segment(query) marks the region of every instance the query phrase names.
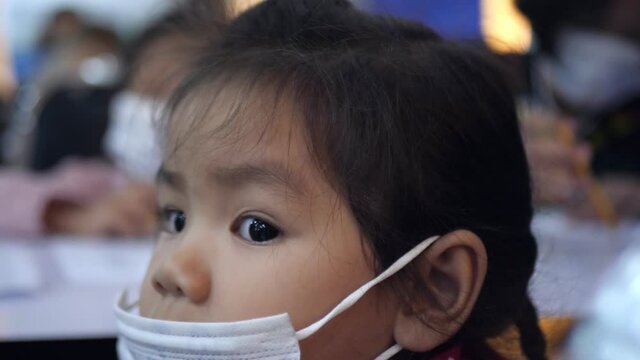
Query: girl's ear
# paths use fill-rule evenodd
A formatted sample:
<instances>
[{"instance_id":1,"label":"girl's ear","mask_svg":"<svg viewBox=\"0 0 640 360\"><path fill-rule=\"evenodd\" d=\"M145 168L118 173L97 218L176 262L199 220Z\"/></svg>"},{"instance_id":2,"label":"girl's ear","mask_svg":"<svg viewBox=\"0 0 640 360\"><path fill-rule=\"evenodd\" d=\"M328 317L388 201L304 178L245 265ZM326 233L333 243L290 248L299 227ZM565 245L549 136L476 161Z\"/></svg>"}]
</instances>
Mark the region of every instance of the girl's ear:
<instances>
[{"instance_id":1,"label":"girl's ear","mask_svg":"<svg viewBox=\"0 0 640 360\"><path fill-rule=\"evenodd\" d=\"M400 307L395 320L394 335L396 343L405 349L417 352L423 352L431 350L445 342L458 331L471 312L484 282L487 266L487 258L485 248L480 238L470 231L457 230L440 238L419 257L415 260L427 290L425 294L413 294L411 308Z\"/></svg>"}]
</instances>

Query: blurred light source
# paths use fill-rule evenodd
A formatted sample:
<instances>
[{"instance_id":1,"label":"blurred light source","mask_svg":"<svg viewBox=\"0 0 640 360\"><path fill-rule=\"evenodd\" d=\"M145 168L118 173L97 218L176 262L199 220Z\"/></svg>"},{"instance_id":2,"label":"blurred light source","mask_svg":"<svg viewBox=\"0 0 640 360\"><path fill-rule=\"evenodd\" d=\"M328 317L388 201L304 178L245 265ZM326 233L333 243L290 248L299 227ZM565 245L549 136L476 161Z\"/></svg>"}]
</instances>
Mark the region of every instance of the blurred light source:
<instances>
[{"instance_id":1,"label":"blurred light source","mask_svg":"<svg viewBox=\"0 0 640 360\"><path fill-rule=\"evenodd\" d=\"M110 86L115 84L121 74L121 66L119 60L112 54L104 54L84 60L80 65L79 74L82 80L87 84L94 86Z\"/></svg>"},{"instance_id":2,"label":"blurred light source","mask_svg":"<svg viewBox=\"0 0 640 360\"><path fill-rule=\"evenodd\" d=\"M263 1L264 0L228 0L227 3L229 5L230 15L233 17L235 17L244 11L253 6Z\"/></svg>"},{"instance_id":3,"label":"blurred light source","mask_svg":"<svg viewBox=\"0 0 640 360\"><path fill-rule=\"evenodd\" d=\"M482 33L487 45L494 51L501 53L524 53L531 47L532 32L530 24L524 16L516 8L514 0L480 0L481 25Z\"/></svg>"}]
</instances>

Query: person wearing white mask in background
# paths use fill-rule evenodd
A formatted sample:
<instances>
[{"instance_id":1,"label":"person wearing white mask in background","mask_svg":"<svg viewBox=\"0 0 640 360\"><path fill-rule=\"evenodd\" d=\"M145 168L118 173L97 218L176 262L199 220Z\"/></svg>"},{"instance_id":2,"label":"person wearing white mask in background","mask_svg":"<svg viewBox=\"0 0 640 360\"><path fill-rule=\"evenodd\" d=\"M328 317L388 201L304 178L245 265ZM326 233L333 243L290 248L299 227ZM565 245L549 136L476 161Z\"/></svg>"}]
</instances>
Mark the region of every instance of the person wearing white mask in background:
<instances>
[{"instance_id":1,"label":"person wearing white mask in background","mask_svg":"<svg viewBox=\"0 0 640 360\"><path fill-rule=\"evenodd\" d=\"M156 229L156 218L155 205L148 200L153 198L153 185L161 160L161 156L157 125L165 102L193 64L196 52L203 46L205 41L216 41L215 31L207 31L208 39L195 35L204 33L196 27L201 26L198 21L188 21L185 15L185 7L178 7L158 20L134 41L125 57L125 62L128 63L123 89L114 96L109 107L109 122L103 141L104 151L118 171L124 174L126 184L114 191L114 195L107 195L108 208L116 212L122 208L129 209L130 225L147 234ZM215 15L223 24L224 10L220 3L205 10L222 15ZM207 24L211 30L217 29L217 24ZM73 215L71 223L75 225L77 216ZM109 214L113 211L89 212ZM119 192L124 192L126 196L120 196ZM84 222L77 222L79 227Z\"/></svg>"},{"instance_id":2,"label":"person wearing white mask in background","mask_svg":"<svg viewBox=\"0 0 640 360\"><path fill-rule=\"evenodd\" d=\"M105 151L117 167L136 180L152 183L159 168L161 156L157 133L157 127L165 102L190 66L200 43L197 37L192 36L192 29L187 28L186 21L179 8L163 18L141 35L133 45L133 52L129 57L130 64L124 89L115 95L110 106L110 120L103 144Z\"/></svg>"},{"instance_id":3,"label":"person wearing white mask in background","mask_svg":"<svg viewBox=\"0 0 640 360\"><path fill-rule=\"evenodd\" d=\"M27 236L54 233L91 236L133 236L148 235L156 230L156 218L153 181L161 155L158 151L153 115L173 90L189 67L196 51L204 40L214 41L217 35L209 31L207 40L194 37L196 22L186 22L180 10L176 10L152 25L131 48L129 55L129 69L126 83L122 91L115 96L110 107L110 122L103 144L106 153L113 160L113 167L92 161L68 161L41 176L15 170L3 170L0 174L0 194L11 211L0 219L0 233Z\"/></svg>"},{"instance_id":4,"label":"person wearing white mask in background","mask_svg":"<svg viewBox=\"0 0 640 360\"><path fill-rule=\"evenodd\" d=\"M567 0L563 1L543 0L517 0L518 6L531 22L536 38L533 51L532 77L533 97L547 105L586 121L590 117L624 104L640 97L640 3L636 0Z\"/></svg>"}]
</instances>

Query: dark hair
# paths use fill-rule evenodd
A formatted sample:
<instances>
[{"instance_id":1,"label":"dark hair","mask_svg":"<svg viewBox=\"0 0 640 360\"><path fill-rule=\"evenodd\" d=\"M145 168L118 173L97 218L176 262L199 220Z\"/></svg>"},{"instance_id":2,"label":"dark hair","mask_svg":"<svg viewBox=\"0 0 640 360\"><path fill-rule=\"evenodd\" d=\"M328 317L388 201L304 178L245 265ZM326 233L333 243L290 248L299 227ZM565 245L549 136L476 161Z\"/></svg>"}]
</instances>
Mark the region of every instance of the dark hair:
<instances>
[{"instance_id":1,"label":"dark hair","mask_svg":"<svg viewBox=\"0 0 640 360\"><path fill-rule=\"evenodd\" d=\"M591 28L597 28L602 20L605 8L610 5L610 1L604 0L517 0L517 6L530 21L533 29L537 36L540 48L543 52L554 53L555 40L559 29L563 26L570 25Z\"/></svg>"},{"instance_id":2,"label":"dark hair","mask_svg":"<svg viewBox=\"0 0 640 360\"><path fill-rule=\"evenodd\" d=\"M196 58L201 46L217 42L220 38L228 22L228 10L225 3L217 0L213 1L187 0L180 2L173 8L161 17L154 21L131 41L126 46L123 56L126 70L122 85L123 87L130 81L138 66L144 51L156 41L165 37L175 35L182 35L195 41L199 41L203 45L195 44L185 44L183 53L188 56Z\"/></svg>"},{"instance_id":3,"label":"dark hair","mask_svg":"<svg viewBox=\"0 0 640 360\"><path fill-rule=\"evenodd\" d=\"M195 92L212 99L210 85L231 77L248 81L250 86L262 86L293 97L300 110L309 145L330 182L350 206L362 232L375 253L377 271L381 271L425 238L459 229L469 229L482 239L488 255L488 268L485 282L474 309L454 340L477 345L515 323L521 330L523 350L529 359L544 359L544 343L527 290L537 254L536 244L530 229L532 210L529 173L512 98L498 70L485 56L442 39L432 31L419 24L369 15L356 10L345 0L270 0L252 8L232 23L220 44L213 46L173 98L173 110ZM409 266L395 285L405 301L415 300L416 290L429 291L416 268Z\"/></svg>"}]
</instances>

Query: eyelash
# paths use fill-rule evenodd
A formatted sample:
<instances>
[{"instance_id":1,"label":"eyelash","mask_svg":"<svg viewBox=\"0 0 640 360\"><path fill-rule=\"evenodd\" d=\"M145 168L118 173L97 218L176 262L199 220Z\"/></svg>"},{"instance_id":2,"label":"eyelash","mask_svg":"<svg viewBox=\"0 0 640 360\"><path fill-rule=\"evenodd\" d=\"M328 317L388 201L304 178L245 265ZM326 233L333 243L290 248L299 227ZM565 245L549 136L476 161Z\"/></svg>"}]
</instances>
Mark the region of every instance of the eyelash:
<instances>
[{"instance_id":1,"label":"eyelash","mask_svg":"<svg viewBox=\"0 0 640 360\"><path fill-rule=\"evenodd\" d=\"M246 241L252 244L265 245L271 243L284 234L278 226L274 225L269 221L261 217L253 215L244 215L239 218L236 221L232 229L234 233ZM263 239L254 239L254 236L259 236ZM256 234L256 232L262 232L262 234Z\"/></svg>"},{"instance_id":2,"label":"eyelash","mask_svg":"<svg viewBox=\"0 0 640 360\"><path fill-rule=\"evenodd\" d=\"M278 226L274 225L269 221L261 217L253 215L243 215L237 219L232 227L232 231L238 236L249 243L263 245L271 243L277 238L282 236L283 232ZM171 207L163 207L158 210L158 215L160 222L161 231L170 234L177 234L183 231L188 223L186 214L181 210Z\"/></svg>"},{"instance_id":3,"label":"eyelash","mask_svg":"<svg viewBox=\"0 0 640 360\"><path fill-rule=\"evenodd\" d=\"M187 225L187 221L186 214L182 211L178 209L171 207L165 207L158 210L158 214L160 227L161 231L171 234L176 234L182 232ZM179 221L179 223L174 223L170 223L173 221ZM179 225L174 228L170 228L174 225Z\"/></svg>"}]
</instances>

